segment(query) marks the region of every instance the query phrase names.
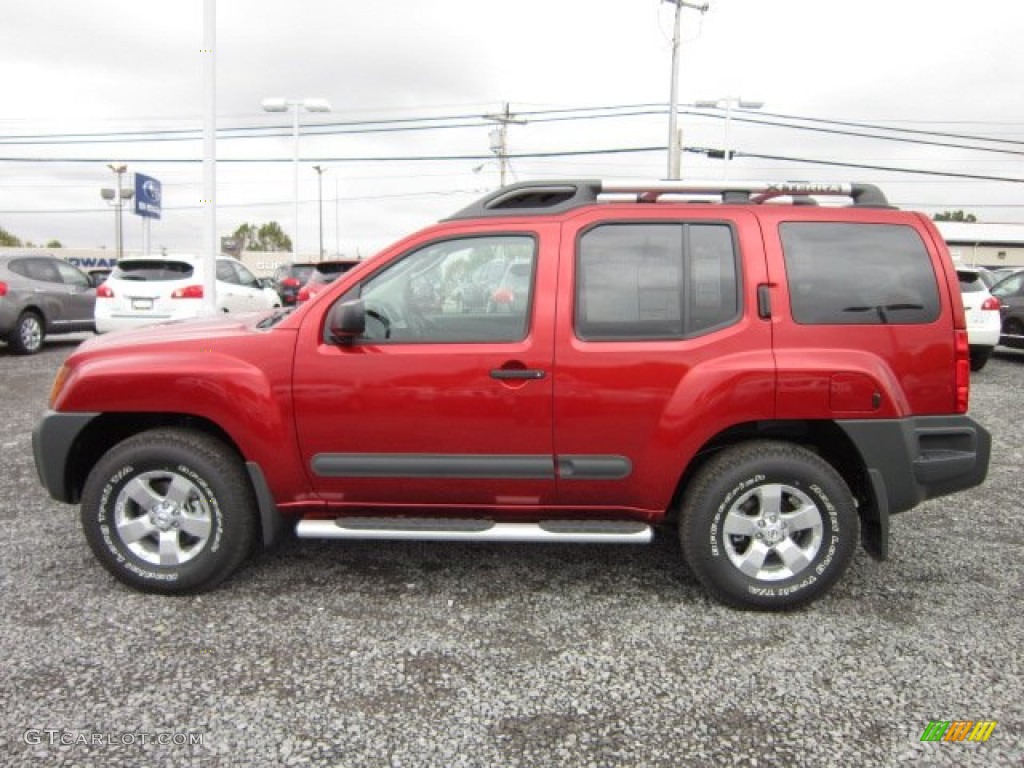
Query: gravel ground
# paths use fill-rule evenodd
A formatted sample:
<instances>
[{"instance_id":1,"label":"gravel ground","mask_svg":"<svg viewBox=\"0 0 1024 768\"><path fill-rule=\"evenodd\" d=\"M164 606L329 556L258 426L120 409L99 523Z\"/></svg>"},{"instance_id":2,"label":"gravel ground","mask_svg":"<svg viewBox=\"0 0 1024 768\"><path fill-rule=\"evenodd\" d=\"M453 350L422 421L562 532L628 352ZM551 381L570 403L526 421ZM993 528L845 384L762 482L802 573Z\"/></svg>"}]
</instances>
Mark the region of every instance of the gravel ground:
<instances>
[{"instance_id":1,"label":"gravel ground","mask_svg":"<svg viewBox=\"0 0 1024 768\"><path fill-rule=\"evenodd\" d=\"M247 567L216 592L199 597L173 598L138 595L117 583L92 559L79 529L76 509L52 501L39 486L31 457L30 432L43 407L54 371L75 344L58 340L32 358L11 357L0 344L3 549L0 561L0 764L91 766L584 766L1021 765L1024 760L1024 684L1021 603L1024 545L1021 523L1024 353L1000 352L974 380L972 413L994 433L994 454L989 479L982 488L929 503L892 521L892 559L879 565L861 552L833 593L805 611L787 615L742 614L711 603L681 562L673 535L661 535L651 547L288 542ZM988 743L920 743L930 720L998 720Z\"/></svg>"}]
</instances>

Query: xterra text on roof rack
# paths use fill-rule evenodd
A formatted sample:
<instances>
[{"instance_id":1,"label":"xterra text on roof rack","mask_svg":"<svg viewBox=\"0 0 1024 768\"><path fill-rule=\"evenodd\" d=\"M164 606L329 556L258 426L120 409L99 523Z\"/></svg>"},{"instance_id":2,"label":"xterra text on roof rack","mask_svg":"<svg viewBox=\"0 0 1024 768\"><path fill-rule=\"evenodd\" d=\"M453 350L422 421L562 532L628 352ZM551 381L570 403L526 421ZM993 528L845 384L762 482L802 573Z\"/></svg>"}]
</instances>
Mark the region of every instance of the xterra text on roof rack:
<instances>
[{"instance_id":1,"label":"xterra text on roof rack","mask_svg":"<svg viewBox=\"0 0 1024 768\"><path fill-rule=\"evenodd\" d=\"M65 361L33 441L41 481L56 500L80 504L85 536L99 560L124 583L154 592L194 592L212 587L235 571L257 543L269 545L287 522L301 538L647 542L656 525L678 530L686 562L713 597L735 607L769 609L795 608L823 595L845 571L859 540L878 559L887 554L890 517L931 498L979 485L987 474L990 435L968 416L969 355L957 276L941 237L925 215L891 209L880 191L869 185L560 181L523 183L499 190L447 220L411 236L344 275L300 309L235 319L173 323L87 341ZM851 197L851 206L804 205L823 195Z\"/></svg>"}]
</instances>

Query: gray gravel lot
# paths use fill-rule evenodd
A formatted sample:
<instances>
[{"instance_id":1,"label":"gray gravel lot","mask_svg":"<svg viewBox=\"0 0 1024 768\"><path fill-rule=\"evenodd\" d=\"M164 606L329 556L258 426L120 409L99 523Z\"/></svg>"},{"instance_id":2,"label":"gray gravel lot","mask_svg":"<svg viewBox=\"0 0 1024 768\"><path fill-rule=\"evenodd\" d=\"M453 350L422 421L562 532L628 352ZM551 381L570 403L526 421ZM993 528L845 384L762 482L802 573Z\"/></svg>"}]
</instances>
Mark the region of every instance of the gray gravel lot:
<instances>
[{"instance_id":1,"label":"gray gravel lot","mask_svg":"<svg viewBox=\"0 0 1024 768\"><path fill-rule=\"evenodd\" d=\"M1021 765L1024 761L1024 621L1021 616L1024 535L1020 508L1024 443L1024 354L1001 351L973 381L972 413L994 433L994 454L988 482L980 489L929 503L892 521L892 559L880 565L859 552L846 577L827 598L799 614L769 615L736 612L710 603L682 563L674 536L663 534L650 547L290 542L263 556L214 593L192 598L145 597L118 584L94 561L80 532L76 509L52 501L38 484L31 455L30 431L44 407L53 373L77 342L57 339L34 358L13 357L0 344L0 490L2 614L0 620L0 765L161 766L335 765L340 766L574 766ZM922 743L918 740L930 720L998 720L988 743Z\"/></svg>"}]
</instances>

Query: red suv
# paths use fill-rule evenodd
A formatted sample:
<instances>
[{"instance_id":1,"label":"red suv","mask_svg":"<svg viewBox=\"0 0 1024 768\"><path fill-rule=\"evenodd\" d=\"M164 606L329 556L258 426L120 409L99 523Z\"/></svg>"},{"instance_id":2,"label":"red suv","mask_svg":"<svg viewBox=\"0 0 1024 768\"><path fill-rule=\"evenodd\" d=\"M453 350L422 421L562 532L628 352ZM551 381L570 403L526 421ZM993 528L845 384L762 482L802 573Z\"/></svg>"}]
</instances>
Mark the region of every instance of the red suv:
<instances>
[{"instance_id":1,"label":"red suv","mask_svg":"<svg viewBox=\"0 0 1024 768\"><path fill-rule=\"evenodd\" d=\"M215 586L237 569L258 541L268 546L286 523L310 538L647 543L658 525L678 531L685 560L712 596L734 607L768 609L796 608L824 594L847 568L859 540L876 559L887 555L890 516L931 498L979 485L988 470L990 435L968 416L969 352L957 275L939 233L925 215L894 210L872 185L659 182L643 185L568 181L513 184L357 266L299 308L256 317L173 324L84 343L57 373L49 409L33 434L37 468L53 498L80 505L85 535L97 557L119 580L156 592L193 592ZM495 310L465 304L465 286L485 264L497 276L516 272L515 299ZM848 206L797 204L839 195L853 200Z\"/></svg>"}]
</instances>

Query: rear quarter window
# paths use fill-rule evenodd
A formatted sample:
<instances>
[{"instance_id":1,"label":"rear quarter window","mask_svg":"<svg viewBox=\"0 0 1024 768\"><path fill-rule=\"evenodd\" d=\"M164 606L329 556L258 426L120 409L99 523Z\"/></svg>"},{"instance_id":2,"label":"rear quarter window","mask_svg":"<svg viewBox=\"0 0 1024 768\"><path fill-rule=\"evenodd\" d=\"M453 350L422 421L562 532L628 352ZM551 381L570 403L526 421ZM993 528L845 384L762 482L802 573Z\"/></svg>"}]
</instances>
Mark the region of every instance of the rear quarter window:
<instances>
[{"instance_id":1,"label":"rear quarter window","mask_svg":"<svg viewBox=\"0 0 1024 768\"><path fill-rule=\"evenodd\" d=\"M890 324L923 324L933 322L941 313L935 275L927 249L919 234L913 227L902 225L817 222L788 222L780 225L793 320L801 324L863 325Z\"/></svg>"}]
</instances>

